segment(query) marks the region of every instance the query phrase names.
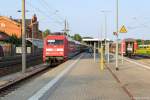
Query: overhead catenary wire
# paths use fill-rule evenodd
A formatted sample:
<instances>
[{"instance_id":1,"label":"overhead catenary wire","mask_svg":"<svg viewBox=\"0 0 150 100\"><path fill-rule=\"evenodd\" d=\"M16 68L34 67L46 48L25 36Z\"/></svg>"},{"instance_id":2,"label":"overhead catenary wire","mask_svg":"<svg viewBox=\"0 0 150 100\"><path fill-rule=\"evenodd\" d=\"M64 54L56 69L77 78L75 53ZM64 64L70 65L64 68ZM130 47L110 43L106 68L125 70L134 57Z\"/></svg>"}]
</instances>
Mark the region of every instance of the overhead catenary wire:
<instances>
[{"instance_id":1,"label":"overhead catenary wire","mask_svg":"<svg viewBox=\"0 0 150 100\"><path fill-rule=\"evenodd\" d=\"M41 3L47 11L48 12L50 13L51 12L51 18L56 21L55 22L62 24L64 22L64 18L60 17L59 15L57 15L58 14L57 12L58 12L58 10L54 9L54 12L49 9L52 9L52 8L50 8L50 6L48 4L45 0L38 0L41 1ZM59 21L53 18L54 17L56 18L57 17L57 18L59 18ZM56 16L56 17L55 17Z\"/></svg>"},{"instance_id":2,"label":"overhead catenary wire","mask_svg":"<svg viewBox=\"0 0 150 100\"><path fill-rule=\"evenodd\" d=\"M54 12L54 15L56 15L58 18L60 18L62 21L64 21L64 18L59 15L58 15L58 13L57 14L58 10L55 9L54 8L52 8L52 6L51 6L45 0L41 0L46 6L48 9L53 9L55 12ZM50 8L51 7L51 8Z\"/></svg>"},{"instance_id":3,"label":"overhead catenary wire","mask_svg":"<svg viewBox=\"0 0 150 100\"><path fill-rule=\"evenodd\" d=\"M128 24L128 25L132 25L132 26L128 26L127 28L132 30L144 28L150 28L150 26L149 26L144 23L140 22L136 17L131 18L134 20L134 22L133 22ZM135 22L135 20L138 25L134 25L133 27L133 24L134 23L135 23Z\"/></svg>"},{"instance_id":4,"label":"overhead catenary wire","mask_svg":"<svg viewBox=\"0 0 150 100\"><path fill-rule=\"evenodd\" d=\"M46 12L40 9L34 5L30 3L28 1L26 2L32 6L32 8L33 8L38 12L40 13L47 18L51 18L51 15L50 15ZM47 20L48 22L52 21L55 23L60 24L58 25L63 25L63 23L57 21L51 20ZM51 23L52 23L53 22L51 22Z\"/></svg>"}]
</instances>

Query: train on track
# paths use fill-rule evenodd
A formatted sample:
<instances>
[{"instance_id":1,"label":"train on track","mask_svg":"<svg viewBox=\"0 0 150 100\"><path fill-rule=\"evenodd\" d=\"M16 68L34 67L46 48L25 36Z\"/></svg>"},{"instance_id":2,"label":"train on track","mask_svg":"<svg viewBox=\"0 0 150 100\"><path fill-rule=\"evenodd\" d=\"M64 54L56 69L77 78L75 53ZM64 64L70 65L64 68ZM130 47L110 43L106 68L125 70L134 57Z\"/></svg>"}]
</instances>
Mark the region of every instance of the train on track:
<instances>
[{"instance_id":1,"label":"train on track","mask_svg":"<svg viewBox=\"0 0 150 100\"><path fill-rule=\"evenodd\" d=\"M51 35L47 36L44 40L43 55L43 61L44 63L48 63L50 64L52 63L64 61L76 55L85 50L86 46L87 45L84 45L79 42L72 39L67 36L63 35Z\"/></svg>"},{"instance_id":2,"label":"train on track","mask_svg":"<svg viewBox=\"0 0 150 100\"><path fill-rule=\"evenodd\" d=\"M138 48L135 52L136 55L145 56L150 57L150 45L138 45Z\"/></svg>"},{"instance_id":3,"label":"train on track","mask_svg":"<svg viewBox=\"0 0 150 100\"><path fill-rule=\"evenodd\" d=\"M150 56L150 45L138 45L137 41L133 39L125 39L121 41L119 41L118 46L120 56L122 54L125 56L131 56L129 57L137 55L144 56ZM116 43L112 43L110 46L110 51L111 53L115 53L116 49Z\"/></svg>"},{"instance_id":4,"label":"train on track","mask_svg":"<svg viewBox=\"0 0 150 100\"><path fill-rule=\"evenodd\" d=\"M123 54L125 56L131 56L135 55L136 50L138 49L138 45L136 40L132 39L125 39L121 41L120 40L118 44L119 54ZM112 43L110 46L110 52L115 53L116 49L116 43Z\"/></svg>"}]
</instances>

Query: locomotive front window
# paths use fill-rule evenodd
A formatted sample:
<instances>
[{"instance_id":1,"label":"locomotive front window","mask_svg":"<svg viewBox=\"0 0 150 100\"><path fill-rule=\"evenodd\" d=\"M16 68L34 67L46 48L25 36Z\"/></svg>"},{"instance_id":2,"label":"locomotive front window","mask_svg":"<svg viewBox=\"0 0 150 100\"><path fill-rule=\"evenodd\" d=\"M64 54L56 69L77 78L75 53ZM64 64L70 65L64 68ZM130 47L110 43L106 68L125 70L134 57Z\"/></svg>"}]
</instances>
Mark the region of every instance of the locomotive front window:
<instances>
[{"instance_id":1,"label":"locomotive front window","mask_svg":"<svg viewBox=\"0 0 150 100\"><path fill-rule=\"evenodd\" d=\"M62 40L48 40L47 43L49 45L63 45L64 43L64 41Z\"/></svg>"}]
</instances>

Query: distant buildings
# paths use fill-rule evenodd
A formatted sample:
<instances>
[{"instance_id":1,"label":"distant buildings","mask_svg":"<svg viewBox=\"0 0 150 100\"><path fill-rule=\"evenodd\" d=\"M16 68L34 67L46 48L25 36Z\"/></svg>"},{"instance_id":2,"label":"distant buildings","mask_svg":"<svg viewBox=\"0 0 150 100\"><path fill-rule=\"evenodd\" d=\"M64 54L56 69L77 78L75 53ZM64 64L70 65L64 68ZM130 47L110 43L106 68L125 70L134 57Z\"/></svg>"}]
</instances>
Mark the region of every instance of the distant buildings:
<instances>
[{"instance_id":1,"label":"distant buildings","mask_svg":"<svg viewBox=\"0 0 150 100\"><path fill-rule=\"evenodd\" d=\"M15 45L12 43L8 43L4 40L9 40L9 37L13 35L15 35L19 38L23 37L22 36L22 20L20 19L13 19L12 17L0 16L0 57L7 56L12 56L16 54L16 45ZM41 42L43 38L42 37L42 33L43 32L39 31L39 23L35 14L31 19L27 19L25 20L26 24L26 40L30 40L32 37L32 33L33 35L34 40L41 40ZM26 43L30 45L33 42L28 42Z\"/></svg>"},{"instance_id":2,"label":"distant buildings","mask_svg":"<svg viewBox=\"0 0 150 100\"><path fill-rule=\"evenodd\" d=\"M20 19L12 19L14 18L10 17L9 18L4 16L0 16L0 40L3 39L7 38L8 35L8 37L14 35L16 35L19 39L22 35L22 26L21 24L22 20ZM34 34L34 38L38 39L42 39L42 32L39 31L39 21L38 23L37 18L35 14L32 18L33 19L28 19L24 20L26 21L26 38L32 38L32 33ZM4 34L5 33L7 34Z\"/></svg>"}]
</instances>

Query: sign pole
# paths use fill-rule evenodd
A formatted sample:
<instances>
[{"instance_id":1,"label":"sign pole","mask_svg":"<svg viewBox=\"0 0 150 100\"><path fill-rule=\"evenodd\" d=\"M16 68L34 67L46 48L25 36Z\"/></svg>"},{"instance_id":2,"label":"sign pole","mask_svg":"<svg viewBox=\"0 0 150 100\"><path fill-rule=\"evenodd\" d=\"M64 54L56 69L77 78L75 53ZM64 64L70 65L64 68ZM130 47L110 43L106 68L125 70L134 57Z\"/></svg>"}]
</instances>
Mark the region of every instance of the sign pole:
<instances>
[{"instance_id":1,"label":"sign pole","mask_svg":"<svg viewBox=\"0 0 150 100\"><path fill-rule=\"evenodd\" d=\"M22 0L22 72L25 73L26 71L26 39L25 26L25 0Z\"/></svg>"},{"instance_id":2,"label":"sign pole","mask_svg":"<svg viewBox=\"0 0 150 100\"><path fill-rule=\"evenodd\" d=\"M96 60L96 43L94 41L94 63Z\"/></svg>"},{"instance_id":3,"label":"sign pole","mask_svg":"<svg viewBox=\"0 0 150 100\"><path fill-rule=\"evenodd\" d=\"M121 47L121 51L122 61L122 65L124 61L123 52L123 48L124 42L122 42Z\"/></svg>"},{"instance_id":4,"label":"sign pole","mask_svg":"<svg viewBox=\"0 0 150 100\"><path fill-rule=\"evenodd\" d=\"M123 65L124 56L123 58L123 53L124 41L122 41L121 46L121 53L122 63ZM124 25L123 25L119 32L122 33L127 33L127 30Z\"/></svg>"},{"instance_id":5,"label":"sign pole","mask_svg":"<svg viewBox=\"0 0 150 100\"><path fill-rule=\"evenodd\" d=\"M110 61L110 59L109 54L110 56L109 49L109 41L107 44L107 52L108 52L107 57L108 65Z\"/></svg>"},{"instance_id":6,"label":"sign pole","mask_svg":"<svg viewBox=\"0 0 150 100\"><path fill-rule=\"evenodd\" d=\"M104 58L103 46L102 44L100 51L100 56L101 54L100 61L100 68L102 72L104 69L104 60L103 56Z\"/></svg>"}]
</instances>

